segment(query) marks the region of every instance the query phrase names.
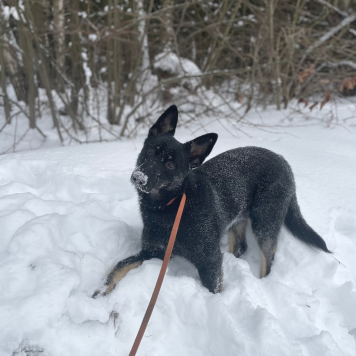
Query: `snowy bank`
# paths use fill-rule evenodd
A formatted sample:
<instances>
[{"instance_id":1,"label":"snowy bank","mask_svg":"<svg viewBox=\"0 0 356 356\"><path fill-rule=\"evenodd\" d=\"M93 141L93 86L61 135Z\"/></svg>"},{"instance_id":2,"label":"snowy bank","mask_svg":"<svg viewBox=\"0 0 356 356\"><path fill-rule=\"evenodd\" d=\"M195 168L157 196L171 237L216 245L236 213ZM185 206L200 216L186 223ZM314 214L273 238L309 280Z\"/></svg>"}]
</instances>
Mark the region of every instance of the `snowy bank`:
<instances>
[{"instance_id":1,"label":"snowy bank","mask_svg":"<svg viewBox=\"0 0 356 356\"><path fill-rule=\"evenodd\" d=\"M104 356L127 356L145 311L161 265L161 260L152 260L129 272L109 296L96 299L90 297L103 278L116 262L138 251L141 227L136 193L128 181L145 136L140 136L138 140L24 152L0 157L0 355ZM222 241L224 277L222 294L213 295L203 288L196 269L183 258L174 257L171 261L157 304L137 355L190 355L194 356L219 355L311 355L356 355L356 153L356 137L354 127L327 129L317 126L274 129L275 133L247 129L251 137L240 135L234 137L223 128L224 122L215 123L206 127L209 132L219 132L219 137L213 155L235 147L253 145L264 147L283 155L291 165L296 176L298 198L303 214L312 227L321 234L334 255L329 255L312 249L295 239L286 229L282 230L271 275L259 280L260 257L249 226L248 231L248 252L239 260L227 251L227 236ZM187 129L179 128L175 137L182 142L205 132L201 128L193 135ZM272 121L279 118L275 111L264 116Z\"/></svg>"}]
</instances>

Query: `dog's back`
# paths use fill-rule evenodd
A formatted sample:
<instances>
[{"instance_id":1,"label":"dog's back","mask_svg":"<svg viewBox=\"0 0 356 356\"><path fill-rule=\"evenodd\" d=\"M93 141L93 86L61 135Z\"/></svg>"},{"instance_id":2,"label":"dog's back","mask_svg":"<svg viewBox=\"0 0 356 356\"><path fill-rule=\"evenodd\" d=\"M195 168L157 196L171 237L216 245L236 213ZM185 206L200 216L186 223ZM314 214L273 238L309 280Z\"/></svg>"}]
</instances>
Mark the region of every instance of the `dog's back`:
<instances>
[{"instance_id":1,"label":"dog's back","mask_svg":"<svg viewBox=\"0 0 356 356\"><path fill-rule=\"evenodd\" d=\"M288 207L289 200L295 193L295 186L292 172L290 167L284 158L266 149L255 147L245 147L227 151L209 160L195 170L196 174L206 176L216 192L214 196L224 208L224 215L228 221L248 218L253 205L268 195L272 199L265 199L264 201L266 210L275 210L276 205L288 204L283 210ZM240 216L235 216L238 211Z\"/></svg>"}]
</instances>

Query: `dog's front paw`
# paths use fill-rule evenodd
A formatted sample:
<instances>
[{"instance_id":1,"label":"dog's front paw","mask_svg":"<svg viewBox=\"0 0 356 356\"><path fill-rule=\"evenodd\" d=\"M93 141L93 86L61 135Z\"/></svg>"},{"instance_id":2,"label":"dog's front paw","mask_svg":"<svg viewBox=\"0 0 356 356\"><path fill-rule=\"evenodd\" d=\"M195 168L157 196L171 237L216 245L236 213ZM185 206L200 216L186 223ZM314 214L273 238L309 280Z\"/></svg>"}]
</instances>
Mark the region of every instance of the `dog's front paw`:
<instances>
[{"instance_id":1,"label":"dog's front paw","mask_svg":"<svg viewBox=\"0 0 356 356\"><path fill-rule=\"evenodd\" d=\"M100 290L97 290L93 293L92 298L94 298L95 300L96 297L102 294Z\"/></svg>"},{"instance_id":2,"label":"dog's front paw","mask_svg":"<svg viewBox=\"0 0 356 356\"><path fill-rule=\"evenodd\" d=\"M109 286L105 285L95 291L92 296L93 299L94 297L94 299L101 296L106 296L108 293L108 287Z\"/></svg>"}]
</instances>

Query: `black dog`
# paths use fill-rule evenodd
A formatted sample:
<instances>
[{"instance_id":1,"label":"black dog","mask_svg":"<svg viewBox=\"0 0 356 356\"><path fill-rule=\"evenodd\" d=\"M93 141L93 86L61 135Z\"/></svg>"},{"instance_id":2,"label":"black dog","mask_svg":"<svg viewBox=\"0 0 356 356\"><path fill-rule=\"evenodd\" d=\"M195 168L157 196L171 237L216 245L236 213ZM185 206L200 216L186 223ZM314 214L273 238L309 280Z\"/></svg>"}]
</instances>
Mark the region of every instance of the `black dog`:
<instances>
[{"instance_id":1,"label":"black dog","mask_svg":"<svg viewBox=\"0 0 356 356\"><path fill-rule=\"evenodd\" d=\"M176 106L171 106L150 129L142 150L138 157L137 166L131 177L139 195L141 215L144 225L142 236L142 251L118 263L107 277L104 290L95 292L93 296L110 293L120 279L130 270L140 265L143 261L153 258L163 259L171 230L183 192L186 192L187 199L173 252L173 254L183 256L194 264L198 270L203 285L214 293L221 291L222 273L222 254L220 250L220 238L227 230L230 240L229 251L239 258L247 249L245 234L247 220L251 219L252 229L261 252L262 268L261 277L266 276L270 271L276 249L278 236L283 223L300 240L318 249L330 253L324 241L305 221L301 213L296 199L295 184L291 168L284 158L266 149L255 147L238 148L225 152L202 164L213 148L218 136L214 133L204 135L184 144L180 143L173 137L178 119L178 112Z\"/></svg>"}]
</instances>

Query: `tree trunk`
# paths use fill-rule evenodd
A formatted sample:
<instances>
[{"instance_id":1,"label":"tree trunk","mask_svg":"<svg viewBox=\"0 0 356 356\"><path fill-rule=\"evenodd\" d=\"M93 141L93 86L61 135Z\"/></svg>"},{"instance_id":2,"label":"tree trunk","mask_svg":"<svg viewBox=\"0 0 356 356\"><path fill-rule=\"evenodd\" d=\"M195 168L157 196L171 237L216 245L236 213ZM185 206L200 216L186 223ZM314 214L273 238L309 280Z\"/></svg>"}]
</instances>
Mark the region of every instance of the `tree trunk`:
<instances>
[{"instance_id":1,"label":"tree trunk","mask_svg":"<svg viewBox=\"0 0 356 356\"><path fill-rule=\"evenodd\" d=\"M3 96L3 102L4 106L5 118L7 123L11 123L11 119L10 115L11 113L11 109L9 100L7 92L6 76L5 72L5 68L3 56L3 52L1 43L1 39L0 42L0 56L1 76L1 85Z\"/></svg>"},{"instance_id":2,"label":"tree trunk","mask_svg":"<svg viewBox=\"0 0 356 356\"><path fill-rule=\"evenodd\" d=\"M28 28L26 28L27 23L24 22L24 17L26 18L26 22L29 22L28 17L26 17L19 5L19 1L17 0L16 5L17 10L20 15L21 13L20 19L18 23L18 27L19 45L22 50L22 60L27 81L28 86L27 91L27 104L29 108L29 114L30 128L35 129L36 125L35 100L38 94L37 86L35 82L34 59L34 52L31 33ZM30 5L26 4L25 7L25 13L26 11L26 7Z\"/></svg>"},{"instance_id":3,"label":"tree trunk","mask_svg":"<svg viewBox=\"0 0 356 356\"><path fill-rule=\"evenodd\" d=\"M65 24L64 9L64 0L53 0L53 12L54 20L53 18L54 26L55 48L57 64L59 70L63 73L65 72L64 63L65 65L65 58L64 54L65 50L65 33L64 28ZM57 75L57 84L60 91L64 90L64 84L62 79L60 75Z\"/></svg>"},{"instance_id":4,"label":"tree trunk","mask_svg":"<svg viewBox=\"0 0 356 356\"><path fill-rule=\"evenodd\" d=\"M162 9L168 9L164 11L163 18L162 40L162 44L164 45L163 51L166 52L172 52L174 49L174 40L173 35L174 37L173 20L173 10L174 0L163 0L162 3Z\"/></svg>"},{"instance_id":5,"label":"tree trunk","mask_svg":"<svg viewBox=\"0 0 356 356\"><path fill-rule=\"evenodd\" d=\"M112 83L115 79L114 78L114 65L112 57L112 53L111 49L114 42L111 38L106 41L106 55L107 77L107 85L108 89L107 100L107 120L111 125L115 124L115 116L116 114L114 110L115 105L115 101L113 92L112 87ZM109 10L107 16L107 25L108 29L112 29L112 12L111 14L112 6L112 1L114 0L109 0L108 3ZM116 87L115 89L115 95L116 93Z\"/></svg>"},{"instance_id":6,"label":"tree trunk","mask_svg":"<svg viewBox=\"0 0 356 356\"><path fill-rule=\"evenodd\" d=\"M115 124L120 125L121 118L119 115L117 118L117 109L122 105L121 96L121 91L122 85L121 81L122 63L123 58L122 57L121 42L119 37L116 34L113 43L113 60L114 88L114 105L113 110L114 120ZM117 29L120 27L120 13L118 12L119 0L113 0L114 6L114 28Z\"/></svg>"},{"instance_id":7,"label":"tree trunk","mask_svg":"<svg viewBox=\"0 0 356 356\"><path fill-rule=\"evenodd\" d=\"M70 22L70 34L71 44L70 50L71 68L71 77L73 85L71 92L71 102L68 109L70 116L72 117L73 125L77 125L81 131L84 127L78 117L79 98L79 94L80 90L84 87L85 81L83 70L83 60L81 56L81 42L79 34L80 30L80 26L78 13L80 8L78 0L70 1L71 6L70 11L71 15Z\"/></svg>"},{"instance_id":8,"label":"tree trunk","mask_svg":"<svg viewBox=\"0 0 356 356\"><path fill-rule=\"evenodd\" d=\"M11 108L7 92L7 88L5 68L4 54L2 42L3 42L3 35L6 29L4 23L4 21L1 21L0 34L1 35L0 40L0 57L1 75L0 79L1 81L1 85L3 97L3 101L5 117L7 123L10 123L11 119L10 115L11 113ZM0 6L0 15L2 18L2 6Z\"/></svg>"},{"instance_id":9,"label":"tree trunk","mask_svg":"<svg viewBox=\"0 0 356 356\"><path fill-rule=\"evenodd\" d=\"M1 69L4 74L7 74L15 91L18 100L23 101L27 103L27 87L25 78L23 70L19 64L16 55L16 49L12 49L11 43L16 43L15 39L12 32L8 26L8 24L3 17L3 6L0 2L0 17L2 18L0 30L1 34L0 40L1 44L0 48L1 54Z\"/></svg>"}]
</instances>

